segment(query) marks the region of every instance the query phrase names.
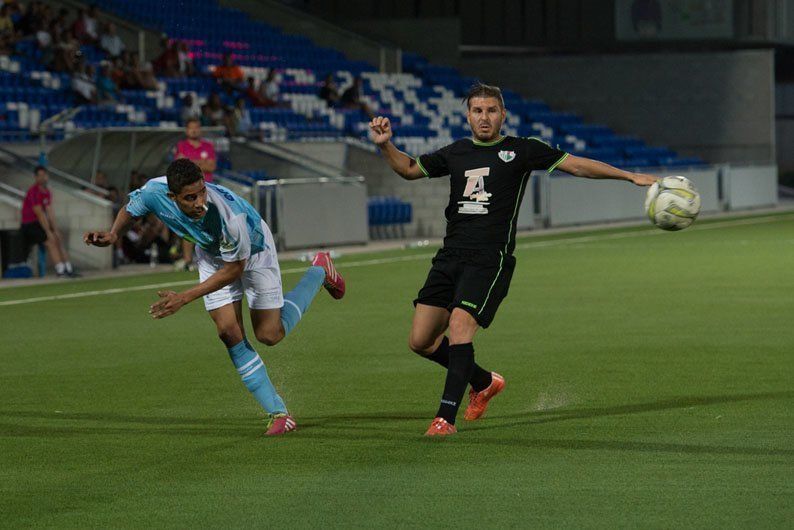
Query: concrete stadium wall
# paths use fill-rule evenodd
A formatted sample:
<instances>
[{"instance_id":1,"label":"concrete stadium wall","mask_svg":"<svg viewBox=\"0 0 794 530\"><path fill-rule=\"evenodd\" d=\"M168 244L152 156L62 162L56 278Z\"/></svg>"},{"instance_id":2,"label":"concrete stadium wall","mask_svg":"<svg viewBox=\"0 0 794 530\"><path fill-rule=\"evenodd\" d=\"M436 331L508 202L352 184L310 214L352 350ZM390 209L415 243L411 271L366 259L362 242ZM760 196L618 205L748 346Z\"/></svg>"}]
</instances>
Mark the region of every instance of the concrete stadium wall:
<instances>
[{"instance_id":1,"label":"concrete stadium wall","mask_svg":"<svg viewBox=\"0 0 794 530\"><path fill-rule=\"evenodd\" d=\"M423 179L416 181L406 181L394 173L378 152L371 152L361 148L349 146L347 158L347 169L365 176L368 196L382 195L398 197L413 204L413 220L406 228L406 236L411 237L439 237L444 235L446 227L444 213L449 197L449 182L447 178Z\"/></svg>"},{"instance_id":2,"label":"concrete stadium wall","mask_svg":"<svg viewBox=\"0 0 794 530\"><path fill-rule=\"evenodd\" d=\"M4 195L0 195L0 230L18 229L20 225L21 210L22 202L20 201Z\"/></svg>"},{"instance_id":3,"label":"concrete stadium wall","mask_svg":"<svg viewBox=\"0 0 794 530\"><path fill-rule=\"evenodd\" d=\"M778 189L777 185L778 175L776 165L747 167L734 166L727 169L724 182L726 203L729 209L734 210L764 207L777 205L778 199Z\"/></svg>"},{"instance_id":4,"label":"concrete stadium wall","mask_svg":"<svg viewBox=\"0 0 794 530\"><path fill-rule=\"evenodd\" d=\"M464 58L457 66L467 74L515 90L527 97L545 100L555 109L579 113L589 122L607 124L619 133L637 135L652 144L665 145L684 155L699 156L713 163L772 163L775 159L774 96L773 52L768 50L746 50L733 52L693 53L662 53L574 56L490 58Z\"/></svg>"},{"instance_id":5,"label":"concrete stadium wall","mask_svg":"<svg viewBox=\"0 0 794 530\"><path fill-rule=\"evenodd\" d=\"M340 142L310 142L289 141L285 142L274 142L274 145L282 147L311 159L316 160L336 168L345 168L347 152L347 144Z\"/></svg>"}]
</instances>

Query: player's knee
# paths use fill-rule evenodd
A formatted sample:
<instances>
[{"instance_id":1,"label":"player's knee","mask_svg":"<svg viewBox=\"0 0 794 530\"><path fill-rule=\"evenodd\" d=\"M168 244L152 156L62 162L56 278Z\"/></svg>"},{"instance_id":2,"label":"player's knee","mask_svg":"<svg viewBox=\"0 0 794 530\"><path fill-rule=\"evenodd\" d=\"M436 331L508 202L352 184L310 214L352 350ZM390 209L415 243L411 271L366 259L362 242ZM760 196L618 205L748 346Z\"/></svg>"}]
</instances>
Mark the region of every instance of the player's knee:
<instances>
[{"instance_id":1,"label":"player's knee","mask_svg":"<svg viewBox=\"0 0 794 530\"><path fill-rule=\"evenodd\" d=\"M239 326L233 325L235 326L224 326L218 328L218 336L227 348L230 348L240 343L244 338Z\"/></svg>"},{"instance_id":2,"label":"player's knee","mask_svg":"<svg viewBox=\"0 0 794 530\"><path fill-rule=\"evenodd\" d=\"M430 356L433 352L434 340L426 338L418 337L411 335L408 342L411 350L416 353L423 356Z\"/></svg>"},{"instance_id":3,"label":"player's knee","mask_svg":"<svg viewBox=\"0 0 794 530\"><path fill-rule=\"evenodd\" d=\"M268 346L273 346L280 342L284 338L285 334L283 327L279 326L272 326L256 329L255 332L255 336L258 341Z\"/></svg>"},{"instance_id":4,"label":"player's knee","mask_svg":"<svg viewBox=\"0 0 794 530\"><path fill-rule=\"evenodd\" d=\"M477 322L470 314L462 310L455 309L451 315L449 323L449 335L451 343L463 343L470 342L477 328Z\"/></svg>"}]
</instances>

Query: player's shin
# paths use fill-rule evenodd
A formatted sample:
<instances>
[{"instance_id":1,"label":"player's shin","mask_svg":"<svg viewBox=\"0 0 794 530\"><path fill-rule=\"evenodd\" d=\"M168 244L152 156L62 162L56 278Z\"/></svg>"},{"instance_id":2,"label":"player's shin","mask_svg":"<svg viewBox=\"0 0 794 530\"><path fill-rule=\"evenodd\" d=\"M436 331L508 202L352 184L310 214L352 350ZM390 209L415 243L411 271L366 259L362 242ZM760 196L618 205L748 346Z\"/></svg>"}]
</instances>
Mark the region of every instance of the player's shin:
<instances>
[{"instance_id":1,"label":"player's shin","mask_svg":"<svg viewBox=\"0 0 794 530\"><path fill-rule=\"evenodd\" d=\"M484 369L475 362L469 379L469 383L476 392L480 392L486 388L491 384L492 380L491 372ZM448 338L444 336L440 344L433 353L424 357L446 368L449 368L449 353L450 347Z\"/></svg>"},{"instance_id":2,"label":"player's shin","mask_svg":"<svg viewBox=\"0 0 794 530\"><path fill-rule=\"evenodd\" d=\"M278 414L287 412L284 402L278 394L269 378L267 371L262 360L249 342L245 340L228 349L232 361L247 388L262 407L270 414Z\"/></svg>"},{"instance_id":3,"label":"player's shin","mask_svg":"<svg viewBox=\"0 0 794 530\"><path fill-rule=\"evenodd\" d=\"M439 409L435 417L442 417L449 423L454 424L458 410L474 368L474 351L472 343L453 345L449 347L449 363L445 385Z\"/></svg>"},{"instance_id":4,"label":"player's shin","mask_svg":"<svg viewBox=\"0 0 794 530\"><path fill-rule=\"evenodd\" d=\"M325 272L322 267L312 266L304 273L304 275L295 287L288 293L284 297L284 305L281 311L281 320L286 335L296 326L309 307L314 298L323 284L325 277Z\"/></svg>"}]
</instances>

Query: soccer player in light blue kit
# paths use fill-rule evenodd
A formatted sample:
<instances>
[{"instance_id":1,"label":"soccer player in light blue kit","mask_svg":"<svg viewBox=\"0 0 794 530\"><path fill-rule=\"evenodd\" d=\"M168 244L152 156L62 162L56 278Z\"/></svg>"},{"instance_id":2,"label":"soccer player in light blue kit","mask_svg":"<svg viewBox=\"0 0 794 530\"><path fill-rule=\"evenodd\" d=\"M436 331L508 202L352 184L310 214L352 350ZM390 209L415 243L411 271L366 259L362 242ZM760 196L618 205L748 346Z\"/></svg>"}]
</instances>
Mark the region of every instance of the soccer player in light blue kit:
<instances>
[{"instance_id":1,"label":"soccer player in light blue kit","mask_svg":"<svg viewBox=\"0 0 794 530\"><path fill-rule=\"evenodd\" d=\"M150 180L144 187L131 193L126 207L121 209L110 231L87 232L84 236L85 244L102 247L114 244L138 217L153 213L181 238L195 242L200 279L200 283L183 292L159 291L160 300L151 306L150 313L156 320L175 313L184 305L203 296L206 309L217 326L217 331L246 387L272 418L266 435L279 435L295 430L296 424L270 380L262 359L245 336L241 301L244 292L248 302L255 338L268 346L276 345L295 327L322 285L336 300L343 297L345 290L344 280L337 272L327 252L318 253L307 271L292 291L283 296L278 259L273 238L268 226L250 204L223 186L205 183L201 169L188 159L177 159L169 166L165 176Z\"/></svg>"}]
</instances>

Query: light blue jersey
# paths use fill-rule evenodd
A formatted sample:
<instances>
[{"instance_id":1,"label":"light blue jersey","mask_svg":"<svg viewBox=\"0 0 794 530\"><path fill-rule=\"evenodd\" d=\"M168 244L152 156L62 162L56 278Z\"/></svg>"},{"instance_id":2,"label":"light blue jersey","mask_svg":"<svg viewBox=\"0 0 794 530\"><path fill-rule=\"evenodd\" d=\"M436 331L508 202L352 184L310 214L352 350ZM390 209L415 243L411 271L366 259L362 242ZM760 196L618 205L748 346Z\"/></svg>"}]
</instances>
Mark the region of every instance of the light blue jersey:
<instances>
[{"instance_id":1,"label":"light blue jersey","mask_svg":"<svg viewBox=\"0 0 794 530\"><path fill-rule=\"evenodd\" d=\"M182 212L174 201L167 196L169 191L166 177L159 177L150 180L141 188L130 193L126 209L132 216L138 217L153 213L181 238L191 241L213 256L218 256L224 261L230 262L245 260L267 248L260 215L249 203L225 187L207 182L207 212L202 219L193 219Z\"/></svg>"}]
</instances>

